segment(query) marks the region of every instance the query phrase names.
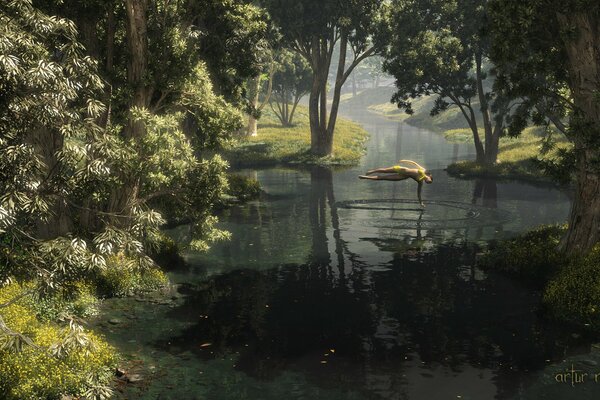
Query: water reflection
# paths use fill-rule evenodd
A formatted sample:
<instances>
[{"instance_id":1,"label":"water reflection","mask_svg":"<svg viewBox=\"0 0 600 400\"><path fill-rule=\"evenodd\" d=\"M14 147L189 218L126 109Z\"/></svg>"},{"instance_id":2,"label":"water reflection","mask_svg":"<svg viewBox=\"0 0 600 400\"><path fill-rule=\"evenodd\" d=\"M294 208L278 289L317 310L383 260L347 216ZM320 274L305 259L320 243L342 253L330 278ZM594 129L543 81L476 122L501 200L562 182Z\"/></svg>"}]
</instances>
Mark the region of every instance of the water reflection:
<instances>
[{"instance_id":1,"label":"water reflection","mask_svg":"<svg viewBox=\"0 0 600 400\"><path fill-rule=\"evenodd\" d=\"M222 381L230 382L241 374L252 379L241 384L244 395L223 392L218 384L207 385L208 398L381 399L491 399L528 398L524 395L548 361L558 361L569 355L589 352L589 341L549 324L538 316L539 294L501 276L485 274L474 266L481 241L513 234L538 224L560 221L568 214L569 200L556 190L490 180L457 180L446 175L443 167L470 154L468 145L447 143L441 136L402 124L355 114L372 134L367 155L359 167L339 172L317 166L306 170L274 169L254 171L267 195L258 201L229 210L221 216L222 226L234 235L230 242L218 244L207 254L190 253L185 256L192 270L182 278L193 286L183 305L172 310L168 317L189 327L152 344L173 355L192 353L205 362L231 357L236 366L222 373ZM356 176L367 168L393 164L400 158L412 158L435 170L436 184L426 190L427 208L421 211L412 204L415 188L412 182L375 183L359 181ZM170 233L184 243L184 227ZM368 207L356 209L343 206L358 201ZM192 368L183 361L181 368Z\"/></svg>"},{"instance_id":2,"label":"water reflection","mask_svg":"<svg viewBox=\"0 0 600 400\"><path fill-rule=\"evenodd\" d=\"M235 238L230 247L214 250L230 267L202 282L191 292L182 306L173 310L169 317L192 324L181 333L158 342L159 348L175 353L192 352L205 361L234 355L235 369L257 380L257 385L282 384L284 371L300 374L315 399L330 399L334 390L343 398L370 399L443 399L461 397L467 399L508 399L517 396L535 381L532 373L543 368L549 360L560 360L567 354L589 351L589 343L547 323L538 316L539 294L500 276L485 274L474 266L479 247L464 237L484 237L484 227L452 229L430 228L425 223L427 211L400 207L391 211L391 218L400 218L408 212L415 216L414 228L396 230L393 235L381 228L376 235L359 233L373 215L348 221L339 208L335 193L335 174L328 168L314 167L306 171L306 194L265 204L260 202L233 210L226 216ZM272 250L280 243L298 239L300 231L308 233L301 263L280 262L270 268L253 268L254 263L268 264L275 261L264 255L265 247ZM479 180L473 183L471 203L480 207L498 209L498 186L495 181Z\"/></svg>"}]
</instances>

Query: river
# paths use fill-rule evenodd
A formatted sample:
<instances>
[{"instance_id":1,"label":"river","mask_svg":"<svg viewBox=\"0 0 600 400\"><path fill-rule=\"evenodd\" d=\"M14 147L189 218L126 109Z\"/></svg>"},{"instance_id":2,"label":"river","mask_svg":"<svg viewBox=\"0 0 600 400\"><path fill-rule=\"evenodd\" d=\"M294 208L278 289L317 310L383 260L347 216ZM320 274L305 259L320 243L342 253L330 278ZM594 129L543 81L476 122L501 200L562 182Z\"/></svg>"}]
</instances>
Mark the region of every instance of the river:
<instances>
[{"instance_id":1,"label":"river","mask_svg":"<svg viewBox=\"0 0 600 400\"><path fill-rule=\"evenodd\" d=\"M139 299L108 300L104 311L123 320L117 324L100 324L98 328L128 356L128 362L146 378L141 384L124 388L127 398L158 399L328 399L403 399L418 400L455 399L584 399L600 395L600 383L594 383L594 373L600 373L598 350L592 339L574 330L558 326L539 317L540 293L511 279L479 270L474 263L488 240L513 236L537 225L566 221L570 205L568 194L555 188L514 182L455 179L443 170L450 162L473 158L473 148L468 144L449 143L440 135L356 109L343 112L372 133L360 165L350 169L304 168L272 168L239 172L257 177L265 193L260 199L225 211L220 226L232 232L232 241L216 244L207 254L185 253L187 265L169 272L178 287L172 301L148 303ZM434 184L424 186L425 211L416 206L416 184L411 180L399 182L375 182L356 179L369 168L394 165L399 158L416 160L433 172ZM589 374L583 384L558 383L556 375L572 367ZM185 225L168 232L181 243L189 239Z\"/></svg>"}]
</instances>

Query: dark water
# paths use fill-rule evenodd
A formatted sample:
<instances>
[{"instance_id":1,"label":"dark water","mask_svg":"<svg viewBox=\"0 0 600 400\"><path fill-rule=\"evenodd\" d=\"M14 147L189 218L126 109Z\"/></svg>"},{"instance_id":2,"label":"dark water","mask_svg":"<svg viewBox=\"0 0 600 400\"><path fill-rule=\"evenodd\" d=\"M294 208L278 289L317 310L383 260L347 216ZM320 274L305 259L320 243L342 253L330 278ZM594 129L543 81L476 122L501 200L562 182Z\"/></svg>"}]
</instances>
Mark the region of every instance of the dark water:
<instances>
[{"instance_id":1,"label":"dark water","mask_svg":"<svg viewBox=\"0 0 600 400\"><path fill-rule=\"evenodd\" d=\"M504 277L485 273L474 266L482 245L488 240L510 236L537 225L565 221L571 202L566 194L555 189L510 182L453 179L442 170L453 161L473 157L470 145L447 143L442 136L361 112L350 112L351 116L372 133L367 155L359 167L335 172L327 168L248 170L242 172L258 177L266 193L261 200L226 211L221 226L234 234L231 241L217 245L207 254L187 253L188 268L171 273L183 296L172 304L149 305L128 300L112 303L113 311L129 317L125 324L105 330L152 379L129 393L129 398L176 399L521 399L584 399L599 395L600 382L595 384L593 374L600 371L598 351L586 336L543 320L539 314L540 293ZM358 180L357 175L372 167L393 165L398 158L410 158L433 170L434 184L425 187L426 210L417 208L415 182L374 182ZM554 376L572 366L589 374L584 384L557 383ZM169 232L178 240L186 242L186 226Z\"/></svg>"}]
</instances>

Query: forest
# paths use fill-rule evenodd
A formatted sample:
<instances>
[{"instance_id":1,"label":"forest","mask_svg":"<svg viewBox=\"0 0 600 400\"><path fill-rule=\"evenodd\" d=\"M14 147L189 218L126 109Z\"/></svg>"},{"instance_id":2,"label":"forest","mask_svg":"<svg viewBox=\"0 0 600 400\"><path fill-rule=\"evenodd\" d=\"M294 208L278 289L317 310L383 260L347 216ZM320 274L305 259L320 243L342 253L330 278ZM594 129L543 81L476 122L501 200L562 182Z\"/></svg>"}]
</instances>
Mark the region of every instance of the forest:
<instances>
[{"instance_id":1,"label":"forest","mask_svg":"<svg viewBox=\"0 0 600 400\"><path fill-rule=\"evenodd\" d=\"M0 7L0 398L5 399L329 399L594 399L599 389L589 382L570 391L555 375L574 365L591 376L600 361L600 203L600 2L587 0L2 0ZM396 165L410 158L416 169Z\"/></svg>"}]
</instances>

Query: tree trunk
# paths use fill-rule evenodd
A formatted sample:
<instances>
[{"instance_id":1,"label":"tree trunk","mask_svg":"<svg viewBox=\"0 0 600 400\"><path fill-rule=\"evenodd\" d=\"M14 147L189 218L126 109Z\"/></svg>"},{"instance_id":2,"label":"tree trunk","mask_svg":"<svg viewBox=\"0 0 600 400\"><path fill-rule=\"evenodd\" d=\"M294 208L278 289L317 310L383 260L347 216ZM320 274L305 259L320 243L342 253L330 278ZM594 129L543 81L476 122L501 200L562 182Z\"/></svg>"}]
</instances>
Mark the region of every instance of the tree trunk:
<instances>
[{"instance_id":1,"label":"tree trunk","mask_svg":"<svg viewBox=\"0 0 600 400\"><path fill-rule=\"evenodd\" d=\"M600 19L597 15L580 13L560 14L556 16L562 29L576 28L576 37L565 36L564 42L568 57L571 90L576 109L575 115L571 120L571 130L574 138L577 161L577 189L570 216L568 231L561 243L561 249L568 255L586 254L600 241L600 172L597 165L600 158L597 142L600 132L600 103L596 97L600 87Z\"/></svg>"},{"instance_id":2,"label":"tree trunk","mask_svg":"<svg viewBox=\"0 0 600 400\"><path fill-rule=\"evenodd\" d=\"M457 99L454 99L455 103L458 105L460 109L468 123L472 131L474 144L476 152L476 162L479 164L483 164L485 161L485 151L479 135L478 129L477 122L474 111L470 105L463 105L459 103ZM464 107L468 108L469 113L468 115Z\"/></svg>"},{"instance_id":3,"label":"tree trunk","mask_svg":"<svg viewBox=\"0 0 600 400\"><path fill-rule=\"evenodd\" d=\"M148 60L147 8L148 10L147 0L126 0L127 19L126 24L127 47L129 53L127 70L128 84L133 88L133 97L130 103L133 107L147 108L149 104L151 95L151 88L146 84ZM130 117L125 133L125 138L137 138L145 135L145 128L143 123L135 121Z\"/></svg>"},{"instance_id":4,"label":"tree trunk","mask_svg":"<svg viewBox=\"0 0 600 400\"><path fill-rule=\"evenodd\" d=\"M323 118L326 118L326 79L327 73L323 74L323 70L328 71L328 67L326 68L323 63L319 63L316 70L313 75L313 81L309 101L309 114L311 133L311 153L316 156L320 157L325 156L331 153L331 147L327 143L327 130L324 124ZM325 74L325 81L322 79Z\"/></svg>"},{"instance_id":5,"label":"tree trunk","mask_svg":"<svg viewBox=\"0 0 600 400\"><path fill-rule=\"evenodd\" d=\"M100 58L100 44L98 38L97 29L97 25L100 15L87 15L87 14L77 19L77 24L81 38L81 42L85 45L87 53L94 59L99 60Z\"/></svg>"},{"instance_id":6,"label":"tree trunk","mask_svg":"<svg viewBox=\"0 0 600 400\"><path fill-rule=\"evenodd\" d=\"M61 168L59 159L57 158L58 152L62 151L64 146L64 136L55 132L45 127L41 126L31 130L28 140L32 144L44 165L44 177L47 181L51 181L55 178L53 174ZM63 199L58 193L49 200L49 213L46 219L38 219L36 222L37 237L41 239L53 239L60 236L64 236L73 229L73 217L70 209L64 198Z\"/></svg>"},{"instance_id":7,"label":"tree trunk","mask_svg":"<svg viewBox=\"0 0 600 400\"><path fill-rule=\"evenodd\" d=\"M480 103L480 108L483 119L484 130L485 134L485 145L483 161L485 165L492 166L496 164L497 160L499 141L495 134L499 134L492 126L492 119L488 102L483 86L483 77L481 69L482 65L482 57L481 53L477 53L475 57L476 65L476 82L477 92Z\"/></svg>"},{"instance_id":8,"label":"tree trunk","mask_svg":"<svg viewBox=\"0 0 600 400\"><path fill-rule=\"evenodd\" d=\"M293 103L293 106L291 112L289 113L288 122L290 126L293 124L293 119L295 111L300 100L301 96L295 96Z\"/></svg>"},{"instance_id":9,"label":"tree trunk","mask_svg":"<svg viewBox=\"0 0 600 400\"><path fill-rule=\"evenodd\" d=\"M341 88L357 64L365 58L374 55L374 48L370 48L352 62L349 68L345 71L345 64L348 40L348 32L343 29L340 33L339 60L330 114L327 113L327 81L333 48L328 48L326 39L313 38L311 45L311 56L309 60L313 71L313 79L309 101L309 110L311 133L311 153L319 157L331 155L333 147L333 138L341 94Z\"/></svg>"},{"instance_id":10,"label":"tree trunk","mask_svg":"<svg viewBox=\"0 0 600 400\"><path fill-rule=\"evenodd\" d=\"M151 88L146 85L148 59L147 24L147 0L126 0L125 5L127 17L126 24L126 30L127 48L129 53L127 69L128 84L133 90L133 95L130 101L131 107L147 108L151 95ZM124 174L122 186L112 192L108 211L123 216L114 220L121 225L129 223L128 217L131 213L132 208L135 204L138 196L140 181L139 177ZM146 132L144 122L136 121L131 116L123 131L124 139L136 139L142 137Z\"/></svg>"},{"instance_id":11,"label":"tree trunk","mask_svg":"<svg viewBox=\"0 0 600 400\"><path fill-rule=\"evenodd\" d=\"M259 105L259 98L261 86L261 76L259 75L254 78L254 91L253 96L251 100L251 105L252 111L249 116L248 129L248 136L257 136L257 114L260 113L266 104L269 102L272 91L273 77L275 71L274 66L274 62L270 64L268 86L263 102Z\"/></svg>"},{"instance_id":12,"label":"tree trunk","mask_svg":"<svg viewBox=\"0 0 600 400\"><path fill-rule=\"evenodd\" d=\"M600 175L596 172L589 171L587 165L591 154L586 154L579 157L578 164L577 183L575 197L570 214L568 231L561 241L560 247L566 254L571 255L584 254L590 251L594 245L600 241ZM600 152L595 151L593 156L600 157Z\"/></svg>"},{"instance_id":13,"label":"tree trunk","mask_svg":"<svg viewBox=\"0 0 600 400\"><path fill-rule=\"evenodd\" d=\"M259 92L260 84L260 75L252 79L252 96L250 102L250 112L248 120L247 133L248 136L257 136L257 119L255 115L258 111Z\"/></svg>"},{"instance_id":14,"label":"tree trunk","mask_svg":"<svg viewBox=\"0 0 600 400\"><path fill-rule=\"evenodd\" d=\"M258 126L258 122L255 115L258 111L258 93L260 90L260 74L258 76L252 79L252 97L250 100L250 115L248 115L248 130L247 132L248 136L255 136L259 133L257 132Z\"/></svg>"},{"instance_id":15,"label":"tree trunk","mask_svg":"<svg viewBox=\"0 0 600 400\"><path fill-rule=\"evenodd\" d=\"M340 38L338 67L337 71L333 97L327 130L327 134L330 139L331 143L333 143L333 137L338 113L342 87L344 83L345 64L348 40L348 32L343 31Z\"/></svg>"}]
</instances>

